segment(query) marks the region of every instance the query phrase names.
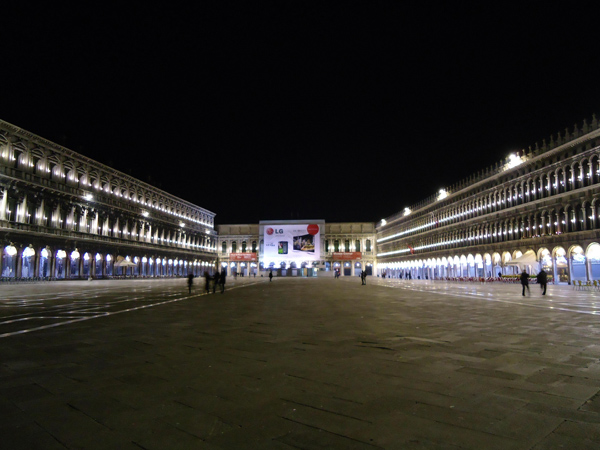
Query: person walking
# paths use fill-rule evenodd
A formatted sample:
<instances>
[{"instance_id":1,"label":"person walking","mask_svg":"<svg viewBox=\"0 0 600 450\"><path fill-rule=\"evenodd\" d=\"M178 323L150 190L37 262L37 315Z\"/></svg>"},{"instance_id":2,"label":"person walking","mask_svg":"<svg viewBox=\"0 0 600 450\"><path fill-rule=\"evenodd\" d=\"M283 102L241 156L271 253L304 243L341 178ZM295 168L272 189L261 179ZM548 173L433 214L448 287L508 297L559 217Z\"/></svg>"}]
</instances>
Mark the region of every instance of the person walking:
<instances>
[{"instance_id":1,"label":"person walking","mask_svg":"<svg viewBox=\"0 0 600 450\"><path fill-rule=\"evenodd\" d=\"M204 272L205 284L205 289L207 294L211 293L210 292L210 281L211 279L209 274L208 271L206 271Z\"/></svg>"},{"instance_id":2,"label":"person walking","mask_svg":"<svg viewBox=\"0 0 600 450\"><path fill-rule=\"evenodd\" d=\"M530 295L529 282L529 276L525 270L524 268L523 271L520 276L520 280L522 285L522 295L525 296L525 290L527 289L528 296Z\"/></svg>"},{"instance_id":3,"label":"person walking","mask_svg":"<svg viewBox=\"0 0 600 450\"><path fill-rule=\"evenodd\" d=\"M269 279L271 283L273 276L272 269L269 273Z\"/></svg>"},{"instance_id":4,"label":"person walking","mask_svg":"<svg viewBox=\"0 0 600 450\"><path fill-rule=\"evenodd\" d=\"M217 270L214 275L213 280L213 294L217 293L216 292L217 287L220 283L220 274L218 270Z\"/></svg>"},{"instance_id":5,"label":"person walking","mask_svg":"<svg viewBox=\"0 0 600 450\"><path fill-rule=\"evenodd\" d=\"M224 293L226 277L226 271L224 270L222 270L220 277L220 281L221 291L222 295Z\"/></svg>"},{"instance_id":6,"label":"person walking","mask_svg":"<svg viewBox=\"0 0 600 450\"><path fill-rule=\"evenodd\" d=\"M191 273L189 273L187 278L189 279L187 281L189 292L191 295L193 282L194 275Z\"/></svg>"},{"instance_id":7,"label":"person walking","mask_svg":"<svg viewBox=\"0 0 600 450\"><path fill-rule=\"evenodd\" d=\"M542 268L541 270L536 277L539 285L542 290L542 295L546 295L547 283L547 274Z\"/></svg>"},{"instance_id":8,"label":"person walking","mask_svg":"<svg viewBox=\"0 0 600 450\"><path fill-rule=\"evenodd\" d=\"M361 273L361 277L362 285L366 285L366 273L364 269Z\"/></svg>"}]
</instances>

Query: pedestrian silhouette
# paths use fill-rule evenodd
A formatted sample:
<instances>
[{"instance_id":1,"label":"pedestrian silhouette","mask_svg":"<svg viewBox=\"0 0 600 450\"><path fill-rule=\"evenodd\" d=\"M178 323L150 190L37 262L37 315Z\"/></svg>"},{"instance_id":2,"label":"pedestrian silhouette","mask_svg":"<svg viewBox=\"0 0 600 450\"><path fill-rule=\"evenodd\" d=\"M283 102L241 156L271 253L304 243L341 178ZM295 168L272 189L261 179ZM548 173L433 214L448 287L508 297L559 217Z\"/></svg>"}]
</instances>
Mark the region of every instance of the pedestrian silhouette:
<instances>
[{"instance_id":1,"label":"pedestrian silhouette","mask_svg":"<svg viewBox=\"0 0 600 450\"><path fill-rule=\"evenodd\" d=\"M217 286L220 284L220 273L217 271L216 271L213 278L213 295L216 291Z\"/></svg>"},{"instance_id":2,"label":"pedestrian silhouette","mask_svg":"<svg viewBox=\"0 0 600 450\"><path fill-rule=\"evenodd\" d=\"M191 273L189 273L187 279L188 277L187 282L190 295L191 294L193 282L194 275Z\"/></svg>"},{"instance_id":3,"label":"pedestrian silhouette","mask_svg":"<svg viewBox=\"0 0 600 450\"><path fill-rule=\"evenodd\" d=\"M205 284L205 289L207 294L209 293L210 289L210 276L207 270L204 272Z\"/></svg>"},{"instance_id":4,"label":"pedestrian silhouette","mask_svg":"<svg viewBox=\"0 0 600 450\"><path fill-rule=\"evenodd\" d=\"M269 279L271 283L273 276L273 275L272 271L270 271L269 274Z\"/></svg>"},{"instance_id":5,"label":"pedestrian silhouette","mask_svg":"<svg viewBox=\"0 0 600 450\"><path fill-rule=\"evenodd\" d=\"M527 288L527 294L530 295L529 282L529 276L525 270L524 268L523 271L520 276L520 280L522 285L522 295L525 296L525 291Z\"/></svg>"},{"instance_id":6,"label":"pedestrian silhouette","mask_svg":"<svg viewBox=\"0 0 600 450\"><path fill-rule=\"evenodd\" d=\"M223 269L220 276L220 280L221 292L223 294L225 289L226 273L225 269L224 271Z\"/></svg>"},{"instance_id":7,"label":"pedestrian silhouette","mask_svg":"<svg viewBox=\"0 0 600 450\"><path fill-rule=\"evenodd\" d=\"M547 281L547 273L542 269L538 274L536 278L539 285L542 290L542 295L546 295Z\"/></svg>"}]
</instances>

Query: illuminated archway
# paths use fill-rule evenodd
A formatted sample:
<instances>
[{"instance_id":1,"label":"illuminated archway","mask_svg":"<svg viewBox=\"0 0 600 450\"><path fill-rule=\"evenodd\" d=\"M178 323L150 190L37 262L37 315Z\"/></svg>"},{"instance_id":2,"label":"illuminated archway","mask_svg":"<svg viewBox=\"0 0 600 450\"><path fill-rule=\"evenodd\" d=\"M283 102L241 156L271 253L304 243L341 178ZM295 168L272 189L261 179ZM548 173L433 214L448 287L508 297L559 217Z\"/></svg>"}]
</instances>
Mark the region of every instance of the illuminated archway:
<instances>
[{"instance_id":1,"label":"illuminated archway","mask_svg":"<svg viewBox=\"0 0 600 450\"><path fill-rule=\"evenodd\" d=\"M32 278L35 274L35 251L31 245L30 245L24 249L22 253L21 273L21 277L26 278Z\"/></svg>"},{"instance_id":2,"label":"illuminated archway","mask_svg":"<svg viewBox=\"0 0 600 450\"><path fill-rule=\"evenodd\" d=\"M587 247L586 252L586 258L589 265L589 273L592 280L600 280L600 244L594 242Z\"/></svg>"},{"instance_id":3,"label":"illuminated archway","mask_svg":"<svg viewBox=\"0 0 600 450\"><path fill-rule=\"evenodd\" d=\"M569 249L569 253L568 254L569 258L568 260L571 267L570 273L571 275L571 280L583 281L587 281L586 264L586 260L585 253L581 246L575 245Z\"/></svg>"}]
</instances>

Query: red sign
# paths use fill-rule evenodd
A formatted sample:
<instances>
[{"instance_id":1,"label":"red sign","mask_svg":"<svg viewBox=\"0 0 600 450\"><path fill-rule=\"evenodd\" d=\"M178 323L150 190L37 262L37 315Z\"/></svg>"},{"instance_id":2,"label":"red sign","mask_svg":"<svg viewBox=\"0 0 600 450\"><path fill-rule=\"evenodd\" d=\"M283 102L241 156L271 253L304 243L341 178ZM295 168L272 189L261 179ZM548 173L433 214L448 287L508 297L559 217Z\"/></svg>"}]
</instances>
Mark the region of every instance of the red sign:
<instances>
[{"instance_id":1,"label":"red sign","mask_svg":"<svg viewBox=\"0 0 600 450\"><path fill-rule=\"evenodd\" d=\"M360 252L333 252L332 256L334 260L361 260L362 258L362 253Z\"/></svg>"},{"instance_id":2,"label":"red sign","mask_svg":"<svg viewBox=\"0 0 600 450\"><path fill-rule=\"evenodd\" d=\"M314 236L315 235L319 232L319 226L316 224L309 224L307 228L307 232L310 234Z\"/></svg>"},{"instance_id":3,"label":"red sign","mask_svg":"<svg viewBox=\"0 0 600 450\"><path fill-rule=\"evenodd\" d=\"M256 261L257 259L257 253L230 253L229 256L230 261Z\"/></svg>"}]
</instances>

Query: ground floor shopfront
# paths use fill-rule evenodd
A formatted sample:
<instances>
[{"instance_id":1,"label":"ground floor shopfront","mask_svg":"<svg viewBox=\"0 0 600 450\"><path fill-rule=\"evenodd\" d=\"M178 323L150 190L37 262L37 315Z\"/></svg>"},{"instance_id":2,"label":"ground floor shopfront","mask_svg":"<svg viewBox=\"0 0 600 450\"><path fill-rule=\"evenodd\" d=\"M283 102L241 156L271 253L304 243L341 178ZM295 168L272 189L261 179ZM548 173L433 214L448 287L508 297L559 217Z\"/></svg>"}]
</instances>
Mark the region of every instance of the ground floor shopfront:
<instances>
[{"instance_id":1,"label":"ground floor shopfront","mask_svg":"<svg viewBox=\"0 0 600 450\"><path fill-rule=\"evenodd\" d=\"M341 276L359 276L363 270L369 275L373 275L374 261L346 260L328 258L323 261L308 261L300 262L292 260L284 260L277 263L271 262L267 263L263 261L257 256L252 256L249 252L243 261L241 256L236 256L220 261L221 270L225 270L228 276L258 276L267 274L272 271L275 276L319 276L319 274L326 276L332 276L337 270Z\"/></svg>"},{"instance_id":2,"label":"ground floor shopfront","mask_svg":"<svg viewBox=\"0 0 600 450\"><path fill-rule=\"evenodd\" d=\"M446 255L427 258L405 258L395 261L380 262L377 267L378 276L384 276L392 278L433 279L450 279L495 278L516 275L524 269L530 274L536 274L543 268L553 283L569 284L575 281L586 281L600 280L600 244L596 242L585 243L581 242L568 245L542 246L523 249L483 252L453 252ZM535 256L530 259L524 258L526 254Z\"/></svg>"},{"instance_id":3,"label":"ground floor shopfront","mask_svg":"<svg viewBox=\"0 0 600 450\"><path fill-rule=\"evenodd\" d=\"M308 262L299 264L293 261L282 261L277 265L273 263L267 265L263 262L256 259L247 261L233 260L235 261L227 260L220 262L221 270L226 272L227 276L263 276L273 271L274 276L315 276L319 268Z\"/></svg>"},{"instance_id":4,"label":"ground floor shopfront","mask_svg":"<svg viewBox=\"0 0 600 450\"><path fill-rule=\"evenodd\" d=\"M105 245L99 247L93 243L78 242L78 247L68 244L61 245L49 239L47 243L42 240L36 243L26 244L15 241L4 245L2 249L1 268L0 266L2 281L41 279L74 279L128 277L171 277L186 276L191 273L201 277L207 270L211 275L214 271L214 260L202 256L196 257L168 250L163 251L149 250L142 247L138 249L132 248L127 249Z\"/></svg>"}]
</instances>

